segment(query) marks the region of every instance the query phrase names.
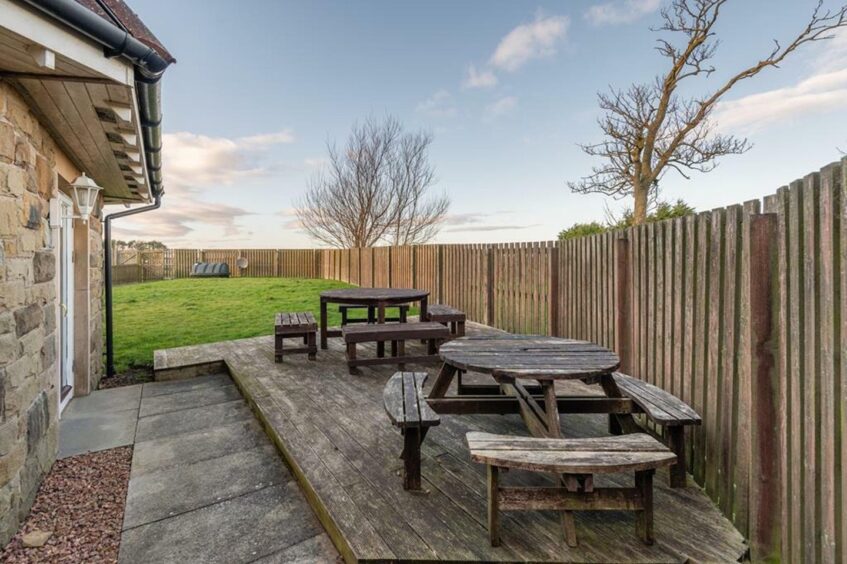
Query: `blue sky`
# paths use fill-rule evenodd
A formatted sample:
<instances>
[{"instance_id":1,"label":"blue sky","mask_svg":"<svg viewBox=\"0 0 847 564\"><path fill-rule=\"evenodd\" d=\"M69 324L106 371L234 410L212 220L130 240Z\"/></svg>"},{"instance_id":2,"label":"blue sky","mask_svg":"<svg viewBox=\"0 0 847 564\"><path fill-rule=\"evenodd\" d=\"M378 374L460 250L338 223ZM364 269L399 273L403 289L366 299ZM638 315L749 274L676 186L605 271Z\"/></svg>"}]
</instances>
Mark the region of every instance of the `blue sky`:
<instances>
[{"instance_id":1,"label":"blue sky","mask_svg":"<svg viewBox=\"0 0 847 564\"><path fill-rule=\"evenodd\" d=\"M343 141L353 123L369 116L394 115L410 130L425 129L435 134L430 156L439 177L435 190L447 192L453 203L437 242L492 242L548 240L573 222L603 219L607 203L615 210L622 205L603 197L571 194L564 184L590 172L592 161L575 144L598 140L596 93L609 85L624 87L635 81L647 81L663 70L665 61L654 50L660 0L609 0L558 2L476 1L308 1L130 0L130 4L178 60L163 78L166 194L162 210L120 222L117 237L160 239L175 247L306 247L315 245L296 225L290 210L324 160L327 141ZM755 146L745 155L725 158L716 171L687 180L669 174L661 185L664 199L683 197L700 211L758 197L839 157L838 147L847 148L847 35L806 48L778 70L770 70L734 90L717 113L721 131L747 136ZM766 55L776 37L787 41L806 22L815 0L730 0L717 29L722 41L712 83Z\"/></svg>"}]
</instances>

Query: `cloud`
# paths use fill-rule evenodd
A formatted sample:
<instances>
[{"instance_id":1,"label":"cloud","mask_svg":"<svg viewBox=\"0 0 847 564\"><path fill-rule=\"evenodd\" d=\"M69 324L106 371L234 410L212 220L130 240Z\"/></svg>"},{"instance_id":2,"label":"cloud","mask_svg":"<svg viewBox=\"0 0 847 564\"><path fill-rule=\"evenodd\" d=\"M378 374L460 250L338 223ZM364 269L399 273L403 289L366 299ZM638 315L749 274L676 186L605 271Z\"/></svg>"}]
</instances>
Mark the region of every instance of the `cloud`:
<instances>
[{"instance_id":1,"label":"cloud","mask_svg":"<svg viewBox=\"0 0 847 564\"><path fill-rule=\"evenodd\" d=\"M492 67L512 72L518 69L530 60L551 56L556 53L556 46L566 35L571 20L566 16L552 16L546 17L538 16L534 22L520 25L509 32L499 43L489 61Z\"/></svg>"},{"instance_id":2,"label":"cloud","mask_svg":"<svg viewBox=\"0 0 847 564\"><path fill-rule=\"evenodd\" d=\"M479 70L473 65L469 65L466 76L461 86L466 89L475 88L489 88L495 86L498 82L496 75L490 70Z\"/></svg>"},{"instance_id":3,"label":"cloud","mask_svg":"<svg viewBox=\"0 0 847 564\"><path fill-rule=\"evenodd\" d=\"M275 145L292 143L295 135L289 130L236 138L214 137L188 132L171 133L163 135L163 171L166 194L159 210L130 218L116 225L116 233L122 237L157 239L170 244L181 243L198 228L208 227L227 238L233 238L245 234L237 221L251 213L238 206L207 201L203 195L217 188L272 174L276 169L263 162L263 152Z\"/></svg>"},{"instance_id":4,"label":"cloud","mask_svg":"<svg viewBox=\"0 0 847 564\"><path fill-rule=\"evenodd\" d=\"M514 96L505 96L486 106L485 110L486 114L489 118L493 118L498 117L510 112L517 106L518 98Z\"/></svg>"},{"instance_id":5,"label":"cloud","mask_svg":"<svg viewBox=\"0 0 847 564\"><path fill-rule=\"evenodd\" d=\"M293 133L289 130L285 130L280 132L266 134L262 134L240 138L236 140L236 144L238 144L245 148L263 148L271 145L283 143L292 143L295 139Z\"/></svg>"},{"instance_id":6,"label":"cloud","mask_svg":"<svg viewBox=\"0 0 847 564\"><path fill-rule=\"evenodd\" d=\"M434 117L451 117L457 114L457 110L453 103L451 94L446 90L443 89L436 92L429 98L416 106L416 111Z\"/></svg>"},{"instance_id":7,"label":"cloud","mask_svg":"<svg viewBox=\"0 0 847 564\"><path fill-rule=\"evenodd\" d=\"M774 123L817 113L847 108L847 33L841 32L831 40L820 43L816 51L812 51L812 58L808 67L814 69L812 73L793 85L748 95L737 99L720 102L716 108L714 118L720 130L737 130L752 132L763 128Z\"/></svg>"},{"instance_id":8,"label":"cloud","mask_svg":"<svg viewBox=\"0 0 847 564\"><path fill-rule=\"evenodd\" d=\"M518 225L511 221L503 221L499 223L492 223L498 221L498 217L513 215L514 212L505 210L487 213L471 212L473 213L450 214L442 221L445 227L444 232L486 232L506 230L518 230L532 228L541 224L534 224Z\"/></svg>"},{"instance_id":9,"label":"cloud","mask_svg":"<svg viewBox=\"0 0 847 564\"><path fill-rule=\"evenodd\" d=\"M241 230L236 223L236 219L249 215L249 212L241 208L224 204L209 202L196 198L194 193L184 194L177 193L163 198L161 209L135 216L128 223L116 224L115 231L118 236L124 238L141 238L162 240L168 243L188 236L200 224L210 226L225 236L230 237L241 234Z\"/></svg>"},{"instance_id":10,"label":"cloud","mask_svg":"<svg viewBox=\"0 0 847 564\"><path fill-rule=\"evenodd\" d=\"M257 153L277 144L293 142L293 135L289 130L275 133L257 135L233 139L222 137L213 137L187 132L172 133L163 135L163 172L168 188L177 187L196 188L202 186L228 185L245 178L264 176L271 170L258 162Z\"/></svg>"},{"instance_id":11,"label":"cloud","mask_svg":"<svg viewBox=\"0 0 847 564\"><path fill-rule=\"evenodd\" d=\"M444 232L487 232L509 230L518 230L527 229L540 226L541 224L535 223L537 224L515 225L487 225L471 226L451 228L445 229Z\"/></svg>"},{"instance_id":12,"label":"cloud","mask_svg":"<svg viewBox=\"0 0 847 564\"><path fill-rule=\"evenodd\" d=\"M631 23L657 10L661 4L661 0L617 0L591 6L584 14L585 18L595 25L615 25Z\"/></svg>"}]
</instances>

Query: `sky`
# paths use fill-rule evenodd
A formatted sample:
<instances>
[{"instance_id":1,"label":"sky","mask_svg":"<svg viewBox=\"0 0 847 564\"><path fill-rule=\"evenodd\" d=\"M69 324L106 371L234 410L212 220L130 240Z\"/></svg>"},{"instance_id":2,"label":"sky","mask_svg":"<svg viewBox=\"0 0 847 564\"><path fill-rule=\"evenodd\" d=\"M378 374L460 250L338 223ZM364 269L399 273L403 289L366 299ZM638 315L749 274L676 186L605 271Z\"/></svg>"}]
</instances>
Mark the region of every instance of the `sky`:
<instances>
[{"instance_id":1,"label":"sky","mask_svg":"<svg viewBox=\"0 0 847 564\"><path fill-rule=\"evenodd\" d=\"M662 0L576 0L565 2L494 0L399 2L391 0L240 0L127 0L177 59L163 77L165 196L160 210L115 222L115 238L160 240L175 248L297 248L321 246L299 228L292 210L315 174L326 164L328 143L343 143L352 126L369 117L395 116L408 131L425 130L434 136L429 156L438 176L434 191L451 197L450 212L434 242L497 242L550 240L572 223L600 220L628 203L601 196L570 193L565 183L590 173L593 161L576 144L599 141L597 92L650 80L665 69L667 61L654 50ZM665 200L683 199L700 211L763 197L783 185L841 157L847 145L847 33L830 41L809 45L777 69L770 69L732 90L715 112L719 131L749 138L754 147L745 155L724 157L715 171L686 179L669 173L660 185ZM695 84L687 93L700 94L769 53L776 38L786 43L806 22L817 0L729 0L715 29L721 41L712 78Z\"/></svg>"}]
</instances>

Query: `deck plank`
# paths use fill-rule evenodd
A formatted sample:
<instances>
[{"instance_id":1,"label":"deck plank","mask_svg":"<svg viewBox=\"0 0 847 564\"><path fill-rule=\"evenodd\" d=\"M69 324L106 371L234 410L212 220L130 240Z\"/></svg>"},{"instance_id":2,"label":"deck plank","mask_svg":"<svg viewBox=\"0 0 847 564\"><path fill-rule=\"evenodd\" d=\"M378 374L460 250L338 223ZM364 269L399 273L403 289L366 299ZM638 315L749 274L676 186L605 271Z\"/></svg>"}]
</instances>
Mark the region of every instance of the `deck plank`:
<instances>
[{"instance_id":1,"label":"deck plank","mask_svg":"<svg viewBox=\"0 0 847 564\"><path fill-rule=\"evenodd\" d=\"M391 366L364 368L361 376L348 375L341 339L331 339L329 350L319 352L317 363L297 358L283 364L274 364L272 336L157 352L157 370L178 371L181 365L195 367L204 362L225 362L234 379L295 474L307 498L342 554L350 561L396 560L401 561L451 560L455 561L624 562L735 561L747 550L742 537L697 487L669 490L664 479L655 480L656 545L644 546L635 535L632 515L624 512L592 512L576 514L581 546L569 549L562 539L558 515L553 512L503 513L502 547L490 548L486 527L485 467L470 461L464 434L471 431L527 436L519 416L445 416L440 426L431 428L422 447L423 493L404 492L400 475L402 439L384 412L381 390L395 369ZM606 436L604 416L562 415L564 436ZM514 470L503 477L508 484L547 486L545 476ZM631 475L597 476L598 486L631 486ZM471 323L469 335L492 331ZM470 374L466 381L487 381L485 376ZM594 387L566 383L583 387L579 393L595 393ZM410 342L409 355L422 346ZM371 354L375 347L371 344L362 347ZM426 367L432 377L437 367Z\"/></svg>"}]
</instances>

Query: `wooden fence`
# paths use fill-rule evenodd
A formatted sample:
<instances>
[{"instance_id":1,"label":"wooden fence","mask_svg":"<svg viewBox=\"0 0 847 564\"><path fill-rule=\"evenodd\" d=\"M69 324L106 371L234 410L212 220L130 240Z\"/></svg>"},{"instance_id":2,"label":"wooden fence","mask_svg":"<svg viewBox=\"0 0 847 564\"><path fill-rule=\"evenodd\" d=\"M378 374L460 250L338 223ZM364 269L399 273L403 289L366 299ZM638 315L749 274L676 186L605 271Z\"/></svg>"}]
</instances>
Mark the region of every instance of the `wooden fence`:
<instances>
[{"instance_id":1,"label":"wooden fence","mask_svg":"<svg viewBox=\"0 0 847 564\"><path fill-rule=\"evenodd\" d=\"M309 249L168 249L166 250L130 252L123 251L114 254L116 260L113 266L113 280L115 284L133 283L189 277L194 264L198 262L224 262L228 264L231 277L267 277L320 278L320 255L322 251ZM239 259L246 259L246 268L240 268L238 264Z\"/></svg>"},{"instance_id":2,"label":"wooden fence","mask_svg":"<svg viewBox=\"0 0 847 564\"><path fill-rule=\"evenodd\" d=\"M491 245L444 245L323 251L320 275L364 286L421 287L430 291L434 299L464 309L471 319L517 333L540 333L592 340L619 351L625 370L682 398L703 415L703 427L690 430L688 463L695 479L750 541L753 560L772 558L788 561L847 561L847 417L847 246L847 159L790 184L766 198L669 221L569 241Z\"/></svg>"},{"instance_id":3,"label":"wooden fence","mask_svg":"<svg viewBox=\"0 0 847 564\"><path fill-rule=\"evenodd\" d=\"M333 279L368 287L416 287L430 290L432 302L448 303L466 311L470 319L518 333L539 333L590 340L618 350L625 370L682 398L703 416L703 427L690 430L688 462L694 478L749 540L753 560L772 558L788 561L847 561L847 404L847 159L785 186L764 199L622 231L560 242L309 250L173 250L162 254L162 277L186 277L192 264L198 260L227 262L234 276L288 276ZM237 269L237 257L248 259L247 269ZM155 275L152 265L139 276Z\"/></svg>"}]
</instances>

